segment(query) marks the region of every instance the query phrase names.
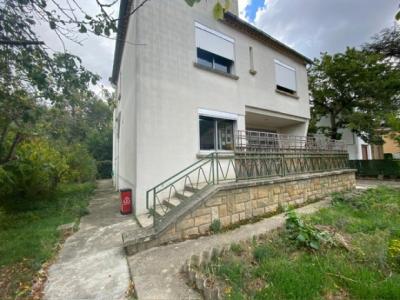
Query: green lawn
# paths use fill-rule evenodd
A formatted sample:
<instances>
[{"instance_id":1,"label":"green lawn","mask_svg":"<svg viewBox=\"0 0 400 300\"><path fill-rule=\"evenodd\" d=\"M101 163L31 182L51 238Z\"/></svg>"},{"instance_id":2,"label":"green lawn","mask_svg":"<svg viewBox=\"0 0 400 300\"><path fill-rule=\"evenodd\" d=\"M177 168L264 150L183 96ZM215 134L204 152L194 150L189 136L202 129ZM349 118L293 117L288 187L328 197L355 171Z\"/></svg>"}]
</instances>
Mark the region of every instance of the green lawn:
<instances>
[{"instance_id":1,"label":"green lawn","mask_svg":"<svg viewBox=\"0 0 400 300\"><path fill-rule=\"evenodd\" d=\"M87 212L87 208L89 197L94 188L93 184L73 184L69 185L62 185L56 193L48 199L43 199L40 201L14 201L0 208L0 299L14 299L17 294L19 298L27 298L32 284L32 280L37 272L41 268L42 264L51 259L54 255L57 249L58 243L64 238L57 230L58 225L69 223L76 221Z\"/></svg>"},{"instance_id":2,"label":"green lawn","mask_svg":"<svg viewBox=\"0 0 400 300\"><path fill-rule=\"evenodd\" d=\"M400 299L400 191L383 187L365 192L362 196L345 200L340 196L336 196L334 205L306 218L309 223L332 233L336 232L346 241L347 251L341 243L334 246L323 246L316 251L300 246L291 239L288 230L283 230L262 239L239 245L232 245L230 250L210 264L205 271L211 277L221 286L227 299Z\"/></svg>"}]
</instances>

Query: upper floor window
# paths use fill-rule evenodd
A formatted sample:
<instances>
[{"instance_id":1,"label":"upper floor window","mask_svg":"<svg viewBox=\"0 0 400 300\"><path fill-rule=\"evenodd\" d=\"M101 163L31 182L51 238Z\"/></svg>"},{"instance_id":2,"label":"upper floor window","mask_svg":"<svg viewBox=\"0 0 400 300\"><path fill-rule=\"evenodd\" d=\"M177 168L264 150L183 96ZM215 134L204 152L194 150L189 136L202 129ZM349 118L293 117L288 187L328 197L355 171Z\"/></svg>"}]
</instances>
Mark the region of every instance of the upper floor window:
<instances>
[{"instance_id":1,"label":"upper floor window","mask_svg":"<svg viewBox=\"0 0 400 300\"><path fill-rule=\"evenodd\" d=\"M234 40L231 38L225 35L196 22L195 25L196 42L197 54L197 63L202 65L222 72L231 74L234 62Z\"/></svg>"},{"instance_id":2,"label":"upper floor window","mask_svg":"<svg viewBox=\"0 0 400 300\"><path fill-rule=\"evenodd\" d=\"M277 90L278 90L295 95L297 91L296 76L296 69L281 62L275 59L276 86Z\"/></svg>"}]
</instances>

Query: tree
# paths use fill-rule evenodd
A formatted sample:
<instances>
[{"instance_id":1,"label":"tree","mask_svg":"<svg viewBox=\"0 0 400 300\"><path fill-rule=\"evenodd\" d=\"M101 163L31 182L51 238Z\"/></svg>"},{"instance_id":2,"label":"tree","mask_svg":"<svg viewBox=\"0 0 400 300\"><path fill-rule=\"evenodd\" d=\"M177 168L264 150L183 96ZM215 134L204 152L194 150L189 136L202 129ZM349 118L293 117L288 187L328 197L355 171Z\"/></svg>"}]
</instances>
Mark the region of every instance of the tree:
<instances>
[{"instance_id":1,"label":"tree","mask_svg":"<svg viewBox=\"0 0 400 300\"><path fill-rule=\"evenodd\" d=\"M400 67L400 25L395 25L392 27L386 28L372 38L372 41L364 45L363 48L366 51L374 53L378 53L391 60L392 63Z\"/></svg>"},{"instance_id":2,"label":"tree","mask_svg":"<svg viewBox=\"0 0 400 300\"><path fill-rule=\"evenodd\" d=\"M326 53L322 55L321 59L316 59L309 69L309 87L314 105L312 109L313 119L318 121L324 116L329 119L329 126L316 126L318 131L322 131L333 139L341 139L340 129L347 128L353 131L365 141L371 143L382 143L382 139L376 131L389 113L397 110L400 103L400 72L394 65L386 61L381 54L357 50L353 48L348 48L345 53L330 55Z\"/></svg>"}]
</instances>

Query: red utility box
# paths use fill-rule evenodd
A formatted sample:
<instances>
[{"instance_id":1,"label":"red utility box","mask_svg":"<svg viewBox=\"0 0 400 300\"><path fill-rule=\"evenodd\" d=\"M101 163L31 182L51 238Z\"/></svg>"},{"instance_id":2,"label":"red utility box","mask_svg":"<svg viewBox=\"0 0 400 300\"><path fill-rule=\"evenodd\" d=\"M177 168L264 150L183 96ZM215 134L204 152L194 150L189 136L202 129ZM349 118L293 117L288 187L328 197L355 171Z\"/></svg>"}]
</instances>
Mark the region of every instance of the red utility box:
<instances>
[{"instance_id":1,"label":"red utility box","mask_svg":"<svg viewBox=\"0 0 400 300\"><path fill-rule=\"evenodd\" d=\"M120 210L121 214L131 214L132 212L132 190L130 189L121 189L120 192Z\"/></svg>"}]
</instances>

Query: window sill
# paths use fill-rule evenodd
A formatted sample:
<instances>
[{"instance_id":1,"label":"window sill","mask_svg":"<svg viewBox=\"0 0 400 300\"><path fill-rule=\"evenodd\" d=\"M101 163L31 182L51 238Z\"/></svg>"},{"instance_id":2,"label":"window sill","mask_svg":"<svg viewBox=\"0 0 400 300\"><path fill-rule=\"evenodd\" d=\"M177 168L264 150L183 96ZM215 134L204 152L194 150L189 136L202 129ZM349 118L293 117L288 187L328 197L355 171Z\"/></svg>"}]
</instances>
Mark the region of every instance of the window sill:
<instances>
[{"instance_id":1,"label":"window sill","mask_svg":"<svg viewBox=\"0 0 400 300\"><path fill-rule=\"evenodd\" d=\"M295 99L299 99L299 96L296 94L292 94L284 91L278 90L280 89L275 89L276 93L287 96L291 97Z\"/></svg>"},{"instance_id":2,"label":"window sill","mask_svg":"<svg viewBox=\"0 0 400 300\"><path fill-rule=\"evenodd\" d=\"M193 63L193 64L195 67L200 69L203 70L211 72L215 74L221 75L225 77L230 78L234 80L238 80L239 78L238 76L231 74L220 71L217 70L206 66L204 66L196 62Z\"/></svg>"},{"instance_id":3,"label":"window sill","mask_svg":"<svg viewBox=\"0 0 400 300\"><path fill-rule=\"evenodd\" d=\"M217 150L218 156L218 158L230 158L234 156L234 151L230 150L219 150L218 152ZM205 158L212 153L216 152L213 150L209 151L205 150L201 150L201 151L197 153L196 157L200 159L203 158Z\"/></svg>"}]
</instances>

